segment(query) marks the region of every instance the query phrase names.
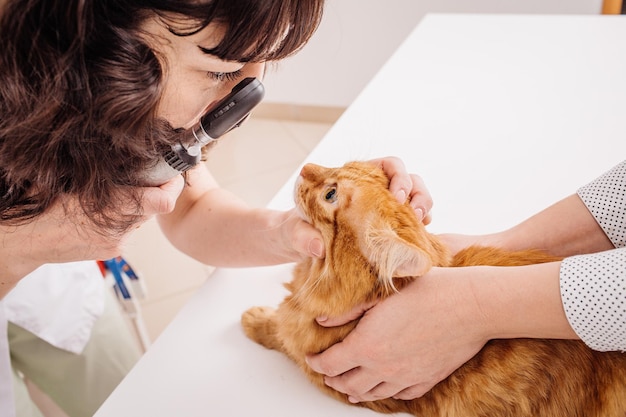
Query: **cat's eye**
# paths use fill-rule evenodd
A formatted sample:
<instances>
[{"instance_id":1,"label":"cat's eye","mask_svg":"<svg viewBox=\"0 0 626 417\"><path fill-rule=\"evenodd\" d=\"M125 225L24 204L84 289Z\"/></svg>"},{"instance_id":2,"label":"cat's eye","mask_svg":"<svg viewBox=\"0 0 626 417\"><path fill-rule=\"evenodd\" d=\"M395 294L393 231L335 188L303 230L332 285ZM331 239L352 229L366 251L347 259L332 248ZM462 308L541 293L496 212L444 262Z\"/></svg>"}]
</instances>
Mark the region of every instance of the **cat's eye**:
<instances>
[{"instance_id":1,"label":"cat's eye","mask_svg":"<svg viewBox=\"0 0 626 417\"><path fill-rule=\"evenodd\" d=\"M324 197L325 201L330 202L335 202L337 198L337 192L336 188L332 187L334 188L330 188L326 193Z\"/></svg>"}]
</instances>

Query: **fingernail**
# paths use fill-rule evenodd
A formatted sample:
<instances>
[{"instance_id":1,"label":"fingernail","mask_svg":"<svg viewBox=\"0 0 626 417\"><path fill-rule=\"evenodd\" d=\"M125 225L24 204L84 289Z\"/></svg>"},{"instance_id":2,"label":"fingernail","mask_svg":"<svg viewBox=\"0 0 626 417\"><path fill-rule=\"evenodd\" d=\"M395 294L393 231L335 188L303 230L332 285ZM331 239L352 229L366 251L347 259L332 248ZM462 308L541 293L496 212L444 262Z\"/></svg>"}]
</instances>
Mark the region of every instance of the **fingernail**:
<instances>
[{"instance_id":1,"label":"fingernail","mask_svg":"<svg viewBox=\"0 0 626 417\"><path fill-rule=\"evenodd\" d=\"M417 217L421 220L420 221L424 219L425 214L423 209L418 207L419 208L414 209L415 212Z\"/></svg>"},{"instance_id":2,"label":"fingernail","mask_svg":"<svg viewBox=\"0 0 626 417\"><path fill-rule=\"evenodd\" d=\"M401 203L405 203L406 201L407 195L405 191L403 190L399 190L395 195L396 199Z\"/></svg>"},{"instance_id":3,"label":"fingernail","mask_svg":"<svg viewBox=\"0 0 626 417\"><path fill-rule=\"evenodd\" d=\"M328 319L328 317L324 316L319 316L321 317L317 317L316 320L319 323L323 323L327 321Z\"/></svg>"},{"instance_id":4,"label":"fingernail","mask_svg":"<svg viewBox=\"0 0 626 417\"><path fill-rule=\"evenodd\" d=\"M360 401L354 397L350 396L349 395L348 400L349 402L355 404L359 403Z\"/></svg>"},{"instance_id":5,"label":"fingernail","mask_svg":"<svg viewBox=\"0 0 626 417\"><path fill-rule=\"evenodd\" d=\"M320 258L323 254L323 247L322 242L318 239L312 239L309 244L309 253L318 258Z\"/></svg>"}]
</instances>

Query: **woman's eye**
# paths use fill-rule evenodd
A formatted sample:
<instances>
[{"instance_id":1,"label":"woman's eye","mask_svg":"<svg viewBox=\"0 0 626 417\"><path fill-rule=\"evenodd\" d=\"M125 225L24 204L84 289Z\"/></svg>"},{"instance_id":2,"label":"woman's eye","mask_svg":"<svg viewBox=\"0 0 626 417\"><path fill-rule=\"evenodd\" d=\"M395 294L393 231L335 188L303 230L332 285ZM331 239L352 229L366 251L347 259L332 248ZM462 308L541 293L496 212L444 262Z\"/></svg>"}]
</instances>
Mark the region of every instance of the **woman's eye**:
<instances>
[{"instance_id":1,"label":"woman's eye","mask_svg":"<svg viewBox=\"0 0 626 417\"><path fill-rule=\"evenodd\" d=\"M233 72L216 72L208 71L207 73L208 77L214 80L219 82L228 81L234 81L240 78L242 74L243 71L241 69Z\"/></svg>"},{"instance_id":2,"label":"woman's eye","mask_svg":"<svg viewBox=\"0 0 626 417\"><path fill-rule=\"evenodd\" d=\"M337 198L337 192L336 188L332 188L328 190L325 195L324 198L327 202L335 202Z\"/></svg>"}]
</instances>

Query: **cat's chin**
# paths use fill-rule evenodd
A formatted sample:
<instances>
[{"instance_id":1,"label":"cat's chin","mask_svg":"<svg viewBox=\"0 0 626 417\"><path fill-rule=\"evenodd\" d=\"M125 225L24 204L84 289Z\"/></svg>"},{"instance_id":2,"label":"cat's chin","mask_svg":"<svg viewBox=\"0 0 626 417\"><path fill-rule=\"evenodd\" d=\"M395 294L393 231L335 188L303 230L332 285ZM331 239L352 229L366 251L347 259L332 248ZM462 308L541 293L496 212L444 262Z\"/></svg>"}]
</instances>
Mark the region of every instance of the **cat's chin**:
<instances>
[{"instance_id":1,"label":"cat's chin","mask_svg":"<svg viewBox=\"0 0 626 417\"><path fill-rule=\"evenodd\" d=\"M298 217L299 217L304 221L310 224L311 224L311 220L308 217L301 209L298 205L296 205L295 210L296 213Z\"/></svg>"},{"instance_id":2,"label":"cat's chin","mask_svg":"<svg viewBox=\"0 0 626 417\"><path fill-rule=\"evenodd\" d=\"M312 223L308 217L303 211L300 204L299 205L298 192L299 188L303 181L303 176L299 175L296 180L293 192L293 199L295 203L295 210L298 216L299 217L303 220L308 223Z\"/></svg>"}]
</instances>

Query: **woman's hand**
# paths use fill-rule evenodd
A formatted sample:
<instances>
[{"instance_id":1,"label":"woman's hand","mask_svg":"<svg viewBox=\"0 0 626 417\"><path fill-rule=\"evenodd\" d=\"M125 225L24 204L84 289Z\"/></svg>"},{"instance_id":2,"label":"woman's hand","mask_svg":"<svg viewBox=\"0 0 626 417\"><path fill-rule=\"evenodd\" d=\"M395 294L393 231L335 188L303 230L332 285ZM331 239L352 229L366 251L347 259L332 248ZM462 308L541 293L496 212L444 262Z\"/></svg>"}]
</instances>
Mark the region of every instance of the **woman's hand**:
<instances>
[{"instance_id":1,"label":"woman's hand","mask_svg":"<svg viewBox=\"0 0 626 417\"><path fill-rule=\"evenodd\" d=\"M476 354L488 340L480 331L481 313L471 295L471 290L462 276L452 277L447 273L452 270L435 268L395 295L380 302L366 312L357 326L344 340L318 355L308 357L307 361L314 371L327 375L325 381L327 385L348 395L351 402L371 401L391 397L407 400L421 396ZM332 318L319 323L326 326L338 325L360 314L358 309L342 319ZM361 311L367 306L360 306Z\"/></svg>"},{"instance_id":2,"label":"woman's hand","mask_svg":"<svg viewBox=\"0 0 626 417\"><path fill-rule=\"evenodd\" d=\"M418 175L407 173L404 163L398 157L387 157L371 160L369 162L381 168L390 180L389 190L401 203L405 203L408 199L418 218L426 225L430 223L431 219L431 211L433 204L431 196L422 179Z\"/></svg>"},{"instance_id":3,"label":"woman's hand","mask_svg":"<svg viewBox=\"0 0 626 417\"><path fill-rule=\"evenodd\" d=\"M293 261L299 261L307 257L325 258L325 249L321 233L310 224L302 219L297 213L297 209L293 209L285 213L287 220L285 221L284 236L285 246L291 248L295 252Z\"/></svg>"}]
</instances>

